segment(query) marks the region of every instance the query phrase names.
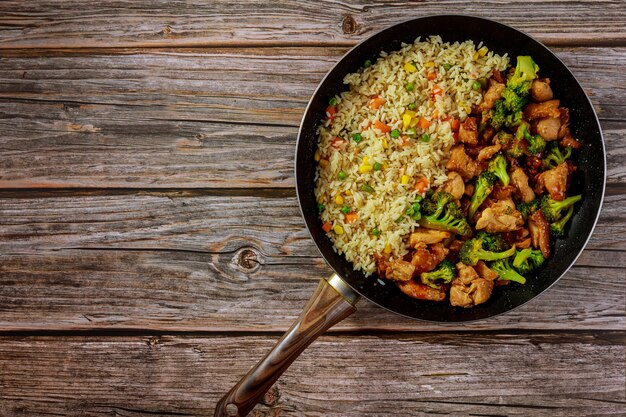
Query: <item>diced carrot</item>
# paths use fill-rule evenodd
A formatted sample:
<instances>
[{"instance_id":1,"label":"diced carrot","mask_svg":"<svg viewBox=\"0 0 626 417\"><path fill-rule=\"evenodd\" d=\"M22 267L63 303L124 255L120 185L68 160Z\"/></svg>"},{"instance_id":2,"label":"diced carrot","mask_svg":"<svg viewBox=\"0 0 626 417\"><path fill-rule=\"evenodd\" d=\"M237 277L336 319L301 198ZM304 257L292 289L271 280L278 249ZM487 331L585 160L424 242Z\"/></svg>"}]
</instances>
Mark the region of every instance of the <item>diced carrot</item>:
<instances>
[{"instance_id":1,"label":"diced carrot","mask_svg":"<svg viewBox=\"0 0 626 417\"><path fill-rule=\"evenodd\" d=\"M458 144L459 142L459 138L458 131L454 131L456 132L453 132L453 137L455 144Z\"/></svg>"},{"instance_id":2,"label":"diced carrot","mask_svg":"<svg viewBox=\"0 0 626 417\"><path fill-rule=\"evenodd\" d=\"M400 138L400 144L401 146L405 146L411 143L410 142L410 141L408 137L409 136L403 135Z\"/></svg>"},{"instance_id":3,"label":"diced carrot","mask_svg":"<svg viewBox=\"0 0 626 417\"><path fill-rule=\"evenodd\" d=\"M441 120L445 122L445 121L449 121L451 119L449 115L446 115L442 117Z\"/></svg>"},{"instance_id":4,"label":"diced carrot","mask_svg":"<svg viewBox=\"0 0 626 417\"><path fill-rule=\"evenodd\" d=\"M385 102L385 100L377 96L377 97L374 98L370 100L369 105L370 109L376 110L377 109L381 107Z\"/></svg>"},{"instance_id":5,"label":"diced carrot","mask_svg":"<svg viewBox=\"0 0 626 417\"><path fill-rule=\"evenodd\" d=\"M418 124L419 124L420 128L425 129L427 129L430 125L431 124L430 121L429 121L423 117L420 117Z\"/></svg>"},{"instance_id":6,"label":"diced carrot","mask_svg":"<svg viewBox=\"0 0 626 417\"><path fill-rule=\"evenodd\" d=\"M441 95L443 93L443 89L439 86L436 84L435 84L432 89L432 93L434 96L439 95Z\"/></svg>"},{"instance_id":7,"label":"diced carrot","mask_svg":"<svg viewBox=\"0 0 626 417\"><path fill-rule=\"evenodd\" d=\"M347 223L351 223L358 219L358 215L356 213L352 212L351 212L347 214L346 213L345 218Z\"/></svg>"},{"instance_id":8,"label":"diced carrot","mask_svg":"<svg viewBox=\"0 0 626 417\"><path fill-rule=\"evenodd\" d=\"M343 139L339 137L335 137L331 143L331 145L330 146L338 150L342 150L344 149L346 144L344 140L345 139Z\"/></svg>"},{"instance_id":9,"label":"diced carrot","mask_svg":"<svg viewBox=\"0 0 626 417\"><path fill-rule=\"evenodd\" d=\"M456 131L458 130L460 126L460 122L458 119L454 118L450 121L451 130Z\"/></svg>"},{"instance_id":10,"label":"diced carrot","mask_svg":"<svg viewBox=\"0 0 626 417\"><path fill-rule=\"evenodd\" d=\"M333 106L329 106L326 108L326 112L329 118L331 119L335 117L336 113L337 112L335 107Z\"/></svg>"},{"instance_id":11,"label":"diced carrot","mask_svg":"<svg viewBox=\"0 0 626 417\"><path fill-rule=\"evenodd\" d=\"M429 71L427 74L427 78L428 80L432 80L436 79L437 73L434 71Z\"/></svg>"},{"instance_id":12,"label":"diced carrot","mask_svg":"<svg viewBox=\"0 0 626 417\"><path fill-rule=\"evenodd\" d=\"M331 230L332 226L333 225L329 222L325 222L322 227L323 231L327 233Z\"/></svg>"},{"instance_id":13,"label":"diced carrot","mask_svg":"<svg viewBox=\"0 0 626 417\"><path fill-rule=\"evenodd\" d=\"M422 194L427 191L428 187L428 179L425 177L420 177L417 182L416 182L414 187L417 192L421 194Z\"/></svg>"},{"instance_id":14,"label":"diced carrot","mask_svg":"<svg viewBox=\"0 0 626 417\"><path fill-rule=\"evenodd\" d=\"M374 123L374 127L384 133L387 133L391 131L392 130L391 127L384 123L377 120Z\"/></svg>"},{"instance_id":15,"label":"diced carrot","mask_svg":"<svg viewBox=\"0 0 626 417\"><path fill-rule=\"evenodd\" d=\"M432 117L435 119L439 118L439 113L437 109L433 112Z\"/></svg>"}]
</instances>

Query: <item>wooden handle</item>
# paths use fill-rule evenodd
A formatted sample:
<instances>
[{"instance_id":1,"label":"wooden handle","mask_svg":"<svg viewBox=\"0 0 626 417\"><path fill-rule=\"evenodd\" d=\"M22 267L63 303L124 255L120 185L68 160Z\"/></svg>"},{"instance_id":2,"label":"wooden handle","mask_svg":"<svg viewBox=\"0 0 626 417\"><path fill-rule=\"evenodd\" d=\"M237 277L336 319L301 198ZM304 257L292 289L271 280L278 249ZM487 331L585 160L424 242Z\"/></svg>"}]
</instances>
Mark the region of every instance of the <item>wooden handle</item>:
<instances>
[{"instance_id":1,"label":"wooden handle","mask_svg":"<svg viewBox=\"0 0 626 417\"><path fill-rule=\"evenodd\" d=\"M247 415L263 397L273 384L300 354L307 347L320 335L329 328L347 317L356 311L355 304L359 296L338 276L334 275L328 280L323 278L299 317L268 354L255 365L217 404L214 417L242 417Z\"/></svg>"}]
</instances>

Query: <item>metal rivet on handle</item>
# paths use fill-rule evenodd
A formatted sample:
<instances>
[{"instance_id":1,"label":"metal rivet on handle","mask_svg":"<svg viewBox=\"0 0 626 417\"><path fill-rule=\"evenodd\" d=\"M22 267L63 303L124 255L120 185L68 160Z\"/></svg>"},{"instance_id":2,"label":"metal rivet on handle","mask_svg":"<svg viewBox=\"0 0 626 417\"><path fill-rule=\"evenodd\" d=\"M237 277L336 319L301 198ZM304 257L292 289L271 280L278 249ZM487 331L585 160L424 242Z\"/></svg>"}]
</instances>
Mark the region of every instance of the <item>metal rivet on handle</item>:
<instances>
[{"instance_id":1,"label":"metal rivet on handle","mask_svg":"<svg viewBox=\"0 0 626 417\"><path fill-rule=\"evenodd\" d=\"M228 417L236 417L238 414L238 408L235 404L231 403L227 405L225 410Z\"/></svg>"}]
</instances>

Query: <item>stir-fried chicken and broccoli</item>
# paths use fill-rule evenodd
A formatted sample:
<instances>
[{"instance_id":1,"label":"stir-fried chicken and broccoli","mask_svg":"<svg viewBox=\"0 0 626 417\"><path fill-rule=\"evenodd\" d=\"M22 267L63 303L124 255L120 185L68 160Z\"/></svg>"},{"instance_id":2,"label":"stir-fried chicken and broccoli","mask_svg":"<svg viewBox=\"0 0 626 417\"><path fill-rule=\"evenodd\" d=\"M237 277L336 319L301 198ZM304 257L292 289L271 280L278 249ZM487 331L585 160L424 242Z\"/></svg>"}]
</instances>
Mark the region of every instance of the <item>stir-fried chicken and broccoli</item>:
<instances>
[{"instance_id":1,"label":"stir-fried chicken and broccoli","mask_svg":"<svg viewBox=\"0 0 626 417\"><path fill-rule=\"evenodd\" d=\"M571 158L582 144L572 136L569 127L570 113L553 94L549 79L539 77L539 67L530 56L518 56L516 67L505 74L495 70L484 86L483 99L459 125L447 164L448 180L436 190L429 191L422 197L418 197L405 213L420 224L405 241L411 250L403 257L394 257L384 252L376 254L376 266L379 277L395 282L401 291L413 298L435 301L449 300L452 306L470 307L486 302L497 285L522 285L551 257L551 240L566 236L568 224L582 195L567 195L572 173L577 169Z\"/></svg>"}]
</instances>

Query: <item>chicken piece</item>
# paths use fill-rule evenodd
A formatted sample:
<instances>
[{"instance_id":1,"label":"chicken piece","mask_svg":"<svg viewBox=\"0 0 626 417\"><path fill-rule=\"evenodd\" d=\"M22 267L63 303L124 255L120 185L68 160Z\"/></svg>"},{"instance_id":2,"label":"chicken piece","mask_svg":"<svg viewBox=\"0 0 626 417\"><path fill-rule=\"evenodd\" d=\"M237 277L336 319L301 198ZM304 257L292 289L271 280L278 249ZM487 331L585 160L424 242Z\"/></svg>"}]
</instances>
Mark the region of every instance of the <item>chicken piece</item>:
<instances>
[{"instance_id":1,"label":"chicken piece","mask_svg":"<svg viewBox=\"0 0 626 417\"><path fill-rule=\"evenodd\" d=\"M560 117L560 113L558 108L560 103L561 102L557 99L551 100L540 103L530 103L525 106L523 111L524 117L528 120L532 120L544 118L549 117Z\"/></svg>"},{"instance_id":2,"label":"chicken piece","mask_svg":"<svg viewBox=\"0 0 626 417\"><path fill-rule=\"evenodd\" d=\"M457 173L453 171L448 173L448 179L443 185L439 187L438 191L446 192L450 194L457 200L458 200L462 197L465 190L465 184L462 177Z\"/></svg>"},{"instance_id":3,"label":"chicken piece","mask_svg":"<svg viewBox=\"0 0 626 417\"><path fill-rule=\"evenodd\" d=\"M552 90L550 86L550 81L547 77L546 79L537 79L533 81L531 87L530 92L532 97L534 101L539 102L544 102L553 98L553 94Z\"/></svg>"},{"instance_id":4,"label":"chicken piece","mask_svg":"<svg viewBox=\"0 0 626 417\"><path fill-rule=\"evenodd\" d=\"M484 161L489 159L499 151L501 150L501 146L500 144L496 144L494 145L485 147L481 149L478 155L477 159L480 161Z\"/></svg>"},{"instance_id":5,"label":"chicken piece","mask_svg":"<svg viewBox=\"0 0 626 417\"><path fill-rule=\"evenodd\" d=\"M422 242L415 243L415 252L412 254L411 263L414 267L414 277L421 273L431 271L443 260L449 251L449 250L439 243L431 245L430 250L427 248L426 244Z\"/></svg>"},{"instance_id":6,"label":"chicken piece","mask_svg":"<svg viewBox=\"0 0 626 417\"><path fill-rule=\"evenodd\" d=\"M550 254L550 247L549 232L550 226L541 210L538 210L528 218L528 226L533 247L540 249L545 259L549 258Z\"/></svg>"},{"instance_id":7,"label":"chicken piece","mask_svg":"<svg viewBox=\"0 0 626 417\"><path fill-rule=\"evenodd\" d=\"M450 156L446 166L447 170L456 172L462 176L463 180L467 181L481 173L481 168L477 162L476 162L467 155L463 143L455 146L451 149Z\"/></svg>"},{"instance_id":8,"label":"chicken piece","mask_svg":"<svg viewBox=\"0 0 626 417\"><path fill-rule=\"evenodd\" d=\"M492 109L494 106L496 101L502 97L502 94L505 88L505 84L493 81L491 81L490 85L486 91L483 96L483 101L478 108L479 112Z\"/></svg>"},{"instance_id":9,"label":"chicken piece","mask_svg":"<svg viewBox=\"0 0 626 417\"><path fill-rule=\"evenodd\" d=\"M433 244L438 243L450 237L452 235L448 232L433 229L421 228L417 228L410 234L408 244L409 242L409 246L414 247L419 243L429 244Z\"/></svg>"},{"instance_id":10,"label":"chicken piece","mask_svg":"<svg viewBox=\"0 0 626 417\"><path fill-rule=\"evenodd\" d=\"M493 190L488 197L494 200L505 200L510 199L511 195L515 191L515 187L511 185L504 186L497 182L494 186Z\"/></svg>"},{"instance_id":11,"label":"chicken piece","mask_svg":"<svg viewBox=\"0 0 626 417\"><path fill-rule=\"evenodd\" d=\"M552 169L545 171L538 175L535 187L535 192L541 194L545 188L553 200L560 201L565 200L565 195L569 170L567 162L563 162Z\"/></svg>"},{"instance_id":12,"label":"chicken piece","mask_svg":"<svg viewBox=\"0 0 626 417\"><path fill-rule=\"evenodd\" d=\"M473 146L478 144L478 137L477 122L474 117L467 117L460 126L458 134L459 141Z\"/></svg>"},{"instance_id":13,"label":"chicken piece","mask_svg":"<svg viewBox=\"0 0 626 417\"><path fill-rule=\"evenodd\" d=\"M491 78L496 82L504 84L505 83L505 79L503 78L502 74L499 70L495 69L494 69L492 73L492 77Z\"/></svg>"},{"instance_id":14,"label":"chicken piece","mask_svg":"<svg viewBox=\"0 0 626 417\"><path fill-rule=\"evenodd\" d=\"M550 117L546 118L540 119L536 125L535 131L546 141L552 141L558 139L558 135L560 130L561 124L560 118L556 117Z\"/></svg>"},{"instance_id":15,"label":"chicken piece","mask_svg":"<svg viewBox=\"0 0 626 417\"><path fill-rule=\"evenodd\" d=\"M475 271L477 272L480 277L488 280L493 281L498 278L499 274L488 267L486 263L480 259L474 267Z\"/></svg>"},{"instance_id":16,"label":"chicken piece","mask_svg":"<svg viewBox=\"0 0 626 417\"><path fill-rule=\"evenodd\" d=\"M475 187L474 186L473 184L468 183L467 185L466 183L464 195L468 197L472 197L474 192Z\"/></svg>"},{"instance_id":17,"label":"chicken piece","mask_svg":"<svg viewBox=\"0 0 626 417\"><path fill-rule=\"evenodd\" d=\"M569 124L570 117L569 113L569 109L565 108L559 108L561 126L559 130L558 137L560 139L568 135L570 135Z\"/></svg>"},{"instance_id":18,"label":"chicken piece","mask_svg":"<svg viewBox=\"0 0 626 417\"><path fill-rule=\"evenodd\" d=\"M494 128L490 126L486 126L480 133L479 131L479 142L486 144L490 143L494 137L496 133L496 132Z\"/></svg>"},{"instance_id":19,"label":"chicken piece","mask_svg":"<svg viewBox=\"0 0 626 417\"><path fill-rule=\"evenodd\" d=\"M416 299L434 301L442 301L446 298L446 293L445 288L438 289L432 288L426 285L417 282L413 280L409 280L411 281L398 282L397 285L402 292L408 296Z\"/></svg>"},{"instance_id":20,"label":"chicken piece","mask_svg":"<svg viewBox=\"0 0 626 417\"><path fill-rule=\"evenodd\" d=\"M522 215L516 210L513 202L510 199L498 201L491 206L482 211L476 223L476 229L479 230L483 229L490 233L511 231L519 229L524 223Z\"/></svg>"},{"instance_id":21,"label":"chicken piece","mask_svg":"<svg viewBox=\"0 0 626 417\"><path fill-rule=\"evenodd\" d=\"M527 203L535 199L535 194L531 188L528 183L528 177L522 168L516 167L512 172L510 177L512 183L515 187L520 198L523 202Z\"/></svg>"},{"instance_id":22,"label":"chicken piece","mask_svg":"<svg viewBox=\"0 0 626 417\"><path fill-rule=\"evenodd\" d=\"M374 257L375 263L377 270L377 274L382 278L386 278L390 255L380 253L376 253L372 256Z\"/></svg>"},{"instance_id":23,"label":"chicken piece","mask_svg":"<svg viewBox=\"0 0 626 417\"><path fill-rule=\"evenodd\" d=\"M450 289L450 301L451 305L466 308L483 303L488 300L493 289L494 283L492 280L481 278L472 267L459 262L457 263L458 277L452 281Z\"/></svg>"},{"instance_id":24,"label":"chicken piece","mask_svg":"<svg viewBox=\"0 0 626 417\"><path fill-rule=\"evenodd\" d=\"M404 261L401 257L388 263L386 273L386 277L391 280L396 281L407 281L411 279L415 270L415 266L410 262Z\"/></svg>"},{"instance_id":25,"label":"chicken piece","mask_svg":"<svg viewBox=\"0 0 626 417\"><path fill-rule=\"evenodd\" d=\"M582 144L578 141L575 139L568 133L560 142L561 147L570 147L577 150L581 148Z\"/></svg>"},{"instance_id":26,"label":"chicken piece","mask_svg":"<svg viewBox=\"0 0 626 417\"><path fill-rule=\"evenodd\" d=\"M530 237L526 238L525 238L522 240L515 242L515 245L517 249L525 249L530 247L532 242Z\"/></svg>"}]
</instances>

